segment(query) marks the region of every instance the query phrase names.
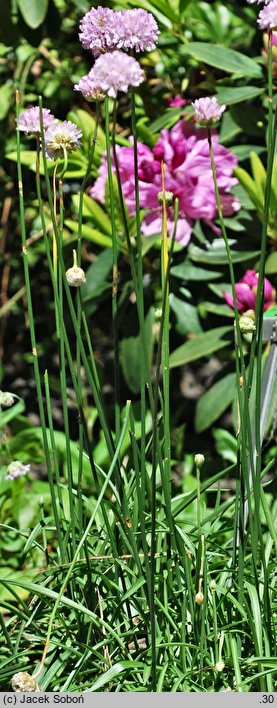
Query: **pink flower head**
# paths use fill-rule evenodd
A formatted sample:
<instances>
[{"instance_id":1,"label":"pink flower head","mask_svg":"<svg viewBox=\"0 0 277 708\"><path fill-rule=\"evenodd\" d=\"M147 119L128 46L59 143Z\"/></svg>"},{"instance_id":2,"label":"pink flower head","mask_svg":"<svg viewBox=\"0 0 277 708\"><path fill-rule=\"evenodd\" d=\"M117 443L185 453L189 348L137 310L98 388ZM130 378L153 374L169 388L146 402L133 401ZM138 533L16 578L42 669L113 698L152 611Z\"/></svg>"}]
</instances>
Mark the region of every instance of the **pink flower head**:
<instances>
[{"instance_id":1,"label":"pink flower head","mask_svg":"<svg viewBox=\"0 0 277 708\"><path fill-rule=\"evenodd\" d=\"M127 55L123 52L118 50L113 52L101 55L96 61L93 69L93 73L95 84L105 93L112 98L116 98L118 90L127 93L131 86L138 86L144 81L144 74L139 64L134 58Z\"/></svg>"},{"instance_id":2,"label":"pink flower head","mask_svg":"<svg viewBox=\"0 0 277 708\"><path fill-rule=\"evenodd\" d=\"M84 48L91 50L94 56L99 56L99 54L108 51L112 51L118 47L120 23L116 19L116 14L113 10L99 6L98 8L93 8L85 14L80 23L80 29L79 38Z\"/></svg>"},{"instance_id":3,"label":"pink flower head","mask_svg":"<svg viewBox=\"0 0 277 708\"><path fill-rule=\"evenodd\" d=\"M237 300L238 312L243 313L250 310L254 311L256 304L256 297L259 275L255 270L247 270L243 277L235 286ZM276 295L275 290L267 278L264 278L264 311L265 311L275 304L275 299ZM234 308L234 301L232 296L225 292L224 297L226 301L231 308Z\"/></svg>"},{"instance_id":4,"label":"pink flower head","mask_svg":"<svg viewBox=\"0 0 277 708\"><path fill-rule=\"evenodd\" d=\"M94 68L92 68L88 74L82 77L79 81L79 83L74 85L74 89L81 92L84 97L89 101L96 101L103 100L106 94L101 88L95 81L94 76Z\"/></svg>"},{"instance_id":5,"label":"pink flower head","mask_svg":"<svg viewBox=\"0 0 277 708\"><path fill-rule=\"evenodd\" d=\"M163 129L153 150L142 143L138 143L138 168L140 207L146 212L142 222L142 231L146 236L161 233L162 221L162 210L158 202L158 194L162 191L161 162L165 162L165 190L173 194L173 200L179 198L179 214L176 238L184 247L189 242L194 221L200 219L213 226L211 222L217 215L216 201L209 154L209 148L205 130L196 129L192 121L187 122L179 121L171 130ZM219 143L218 137L213 130L212 139L220 194L224 214L230 215L239 207L230 190L238 181L231 175L237 164L237 158ZM116 146L119 170L124 198L130 215L135 215L135 194L134 153L133 146L127 147ZM98 177L90 193L92 197L104 203L107 177L107 159L105 154L102 159ZM171 236L174 228L174 206L168 206L168 231Z\"/></svg>"},{"instance_id":6,"label":"pink flower head","mask_svg":"<svg viewBox=\"0 0 277 708\"><path fill-rule=\"evenodd\" d=\"M118 17L118 21L120 28L120 36L118 44L118 48L128 50L133 49L137 52L142 51L150 51L154 49L156 44L157 44L159 31L156 21L152 14L143 9L137 8L129 10L124 10L117 13Z\"/></svg>"},{"instance_id":7,"label":"pink flower head","mask_svg":"<svg viewBox=\"0 0 277 708\"><path fill-rule=\"evenodd\" d=\"M155 48L158 38L159 30L156 22L152 14L142 9L135 9L119 11L115 11L99 6L101 7L91 9L81 20L79 37L82 44L85 48L91 50L95 58L100 54L118 49L141 51L149 51Z\"/></svg>"},{"instance_id":8,"label":"pink flower head","mask_svg":"<svg viewBox=\"0 0 277 708\"><path fill-rule=\"evenodd\" d=\"M177 96L170 96L168 100L168 107L173 108L182 107L186 104L186 100L181 97L180 95L175 95Z\"/></svg>"},{"instance_id":9,"label":"pink flower head","mask_svg":"<svg viewBox=\"0 0 277 708\"><path fill-rule=\"evenodd\" d=\"M40 127L40 108L37 106L28 109L21 113L21 114L17 120L17 130L23 131L26 134L33 134L40 135L41 132ZM42 114L43 126L45 130L49 127L52 122L55 121L54 115L46 108L42 108Z\"/></svg>"},{"instance_id":10,"label":"pink flower head","mask_svg":"<svg viewBox=\"0 0 277 708\"><path fill-rule=\"evenodd\" d=\"M8 466L6 470L6 475L5 479L8 480L12 481L17 478L26 475L30 470L30 464L24 464L21 462L17 460L16 460L11 463Z\"/></svg>"},{"instance_id":11,"label":"pink flower head","mask_svg":"<svg viewBox=\"0 0 277 708\"><path fill-rule=\"evenodd\" d=\"M271 29L272 30L277 30L277 0L272 0L260 11L258 19L258 24L260 29L265 30Z\"/></svg>"},{"instance_id":12,"label":"pink flower head","mask_svg":"<svg viewBox=\"0 0 277 708\"><path fill-rule=\"evenodd\" d=\"M78 129L76 125L70 121L65 121L60 123L56 122L51 124L44 134L46 154L49 159L53 159L64 158L65 153L71 153L80 146L79 138L82 136L82 131Z\"/></svg>"},{"instance_id":13,"label":"pink flower head","mask_svg":"<svg viewBox=\"0 0 277 708\"><path fill-rule=\"evenodd\" d=\"M210 97L205 97L198 99L192 104L195 110L195 119L200 125L205 126L212 126L217 123L220 119L222 114L226 109L226 105L220 106L217 101L216 97L208 98Z\"/></svg>"}]
</instances>

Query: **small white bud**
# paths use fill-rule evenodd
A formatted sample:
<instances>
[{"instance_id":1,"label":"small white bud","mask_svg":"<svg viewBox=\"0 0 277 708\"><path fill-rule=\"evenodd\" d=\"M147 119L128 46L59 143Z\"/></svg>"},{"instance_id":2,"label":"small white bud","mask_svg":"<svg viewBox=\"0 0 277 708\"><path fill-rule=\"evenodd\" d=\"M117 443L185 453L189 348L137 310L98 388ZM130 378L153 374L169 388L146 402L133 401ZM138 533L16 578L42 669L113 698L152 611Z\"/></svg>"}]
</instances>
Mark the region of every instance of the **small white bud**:
<instances>
[{"instance_id":1,"label":"small white bud","mask_svg":"<svg viewBox=\"0 0 277 708\"><path fill-rule=\"evenodd\" d=\"M221 660L219 660L215 665L215 667L218 672L222 672L223 671L225 667L225 663Z\"/></svg>"},{"instance_id":2,"label":"small white bud","mask_svg":"<svg viewBox=\"0 0 277 708\"><path fill-rule=\"evenodd\" d=\"M85 283L86 279L85 274L82 268L78 267L77 262L77 255L75 250L73 250L73 267L69 268L66 273L66 276L68 284L72 287L78 287Z\"/></svg>"},{"instance_id":3,"label":"small white bud","mask_svg":"<svg viewBox=\"0 0 277 708\"><path fill-rule=\"evenodd\" d=\"M199 469L202 467L205 461L205 458L203 454L196 454L194 457L194 462L196 467Z\"/></svg>"},{"instance_id":4,"label":"small white bud","mask_svg":"<svg viewBox=\"0 0 277 708\"><path fill-rule=\"evenodd\" d=\"M173 192L169 191L164 191L166 192L160 191L157 196L159 204L163 204L163 200L165 199L165 204L168 206L172 205L174 197L174 196Z\"/></svg>"},{"instance_id":5,"label":"small white bud","mask_svg":"<svg viewBox=\"0 0 277 708\"><path fill-rule=\"evenodd\" d=\"M256 326L254 320L253 322L253 318L246 313L245 314L241 316L239 320L239 324L240 330L244 333L250 333L256 330Z\"/></svg>"},{"instance_id":6,"label":"small white bud","mask_svg":"<svg viewBox=\"0 0 277 708\"><path fill-rule=\"evenodd\" d=\"M40 689L36 681L31 675L26 672L19 672L14 674L11 680L12 690L16 692L40 692Z\"/></svg>"},{"instance_id":7,"label":"small white bud","mask_svg":"<svg viewBox=\"0 0 277 708\"><path fill-rule=\"evenodd\" d=\"M12 406L14 402L14 398L12 394L8 392L4 392L0 391L0 407L10 407Z\"/></svg>"}]
</instances>

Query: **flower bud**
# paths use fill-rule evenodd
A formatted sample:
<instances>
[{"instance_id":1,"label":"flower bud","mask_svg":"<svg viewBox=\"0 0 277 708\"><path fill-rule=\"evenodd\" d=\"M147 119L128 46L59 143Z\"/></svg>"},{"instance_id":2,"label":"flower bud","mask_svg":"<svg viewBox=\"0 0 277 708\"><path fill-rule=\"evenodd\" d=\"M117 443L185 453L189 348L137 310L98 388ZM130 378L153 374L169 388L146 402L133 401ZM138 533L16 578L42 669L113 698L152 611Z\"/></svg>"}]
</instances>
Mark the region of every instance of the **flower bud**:
<instances>
[{"instance_id":1,"label":"flower bud","mask_svg":"<svg viewBox=\"0 0 277 708\"><path fill-rule=\"evenodd\" d=\"M194 462L196 467L199 469L202 467L205 461L205 458L203 454L196 454L194 457Z\"/></svg>"},{"instance_id":2,"label":"flower bud","mask_svg":"<svg viewBox=\"0 0 277 708\"><path fill-rule=\"evenodd\" d=\"M77 255L75 250L73 250L73 267L69 268L66 273L66 276L68 284L72 287L78 287L85 283L86 279L85 274L82 268L78 267L77 262Z\"/></svg>"},{"instance_id":3,"label":"flower bud","mask_svg":"<svg viewBox=\"0 0 277 708\"><path fill-rule=\"evenodd\" d=\"M10 407L12 406L14 402L14 398L12 394L8 392L4 392L0 391L0 407Z\"/></svg>"},{"instance_id":4,"label":"flower bud","mask_svg":"<svg viewBox=\"0 0 277 708\"><path fill-rule=\"evenodd\" d=\"M239 326L242 333L250 333L255 331L256 330L256 326L254 321L252 317L250 317L246 314L245 314L240 317L239 322Z\"/></svg>"},{"instance_id":5,"label":"flower bud","mask_svg":"<svg viewBox=\"0 0 277 708\"><path fill-rule=\"evenodd\" d=\"M12 676L11 683L13 691L18 692L40 692L40 689L35 679L31 675L26 672L18 672Z\"/></svg>"},{"instance_id":6,"label":"flower bud","mask_svg":"<svg viewBox=\"0 0 277 708\"><path fill-rule=\"evenodd\" d=\"M202 592L198 592L197 594L196 592L195 598L195 602L199 605L201 605L202 604L204 600L204 596Z\"/></svg>"},{"instance_id":7,"label":"flower bud","mask_svg":"<svg viewBox=\"0 0 277 708\"><path fill-rule=\"evenodd\" d=\"M215 667L218 672L222 672L223 671L225 667L225 663L221 660L219 660L215 665Z\"/></svg>"},{"instance_id":8,"label":"flower bud","mask_svg":"<svg viewBox=\"0 0 277 708\"><path fill-rule=\"evenodd\" d=\"M173 200L174 196L173 192L169 191L160 191L157 196L158 200L160 204L163 204L163 200L165 199L165 204L168 206L172 205Z\"/></svg>"}]
</instances>

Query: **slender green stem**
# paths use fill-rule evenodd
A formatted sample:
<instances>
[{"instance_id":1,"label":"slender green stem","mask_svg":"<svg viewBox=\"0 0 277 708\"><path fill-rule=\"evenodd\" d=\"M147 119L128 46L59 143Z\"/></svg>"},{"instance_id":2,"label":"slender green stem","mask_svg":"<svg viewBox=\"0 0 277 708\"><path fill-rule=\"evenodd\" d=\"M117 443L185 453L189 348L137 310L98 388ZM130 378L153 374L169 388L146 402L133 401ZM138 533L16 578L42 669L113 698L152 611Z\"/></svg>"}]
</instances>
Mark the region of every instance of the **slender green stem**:
<instances>
[{"instance_id":1,"label":"slender green stem","mask_svg":"<svg viewBox=\"0 0 277 708\"><path fill-rule=\"evenodd\" d=\"M112 318L113 330L114 352L114 377L115 399L115 428L116 440L118 440L120 425L120 399L119 376L119 349L118 326L118 254L117 239L116 222L113 177L111 162L110 122L109 109L109 100L107 96L105 100L105 121L106 143L107 164L109 192L109 198L111 218L112 234L113 273L112 294ZM113 120L112 141L113 150L115 153L115 132L116 110L116 102L114 102Z\"/></svg>"}]
</instances>

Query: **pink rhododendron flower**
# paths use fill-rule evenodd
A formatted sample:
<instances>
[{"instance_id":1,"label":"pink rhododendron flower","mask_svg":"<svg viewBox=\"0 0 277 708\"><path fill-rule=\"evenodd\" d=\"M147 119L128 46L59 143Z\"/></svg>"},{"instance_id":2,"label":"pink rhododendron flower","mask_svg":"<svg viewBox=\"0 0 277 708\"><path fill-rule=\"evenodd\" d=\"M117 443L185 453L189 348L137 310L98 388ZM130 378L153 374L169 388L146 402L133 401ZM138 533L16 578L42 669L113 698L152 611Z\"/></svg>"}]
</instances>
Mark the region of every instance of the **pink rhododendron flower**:
<instances>
[{"instance_id":1,"label":"pink rhododendron flower","mask_svg":"<svg viewBox=\"0 0 277 708\"><path fill-rule=\"evenodd\" d=\"M189 242L194 221L200 218L213 227L212 221L217 215L217 209L210 160L208 143L205 130L196 128L193 122L179 121L171 130L163 129L153 150L142 143L138 143L138 169L140 206L146 213L142 222L142 231L146 236L161 233L162 223L162 211L158 201L158 195L162 190L161 163L163 160L166 166L165 177L165 189L179 199L179 214L176 238L184 247ZM229 215L239 208L239 204L234 196L230 194L230 189L238 182L232 175L238 159L224 147L220 145L218 136L213 130L212 137L218 183L224 214ZM135 215L135 193L134 154L133 147L117 147L118 164L124 198L130 215ZM104 203L107 177L107 160L105 154L102 159L98 177L90 193L92 197ZM174 227L173 211L175 206L168 206L168 230L171 237Z\"/></svg>"},{"instance_id":2,"label":"pink rhododendron flower","mask_svg":"<svg viewBox=\"0 0 277 708\"><path fill-rule=\"evenodd\" d=\"M259 274L254 270L247 270L243 277L235 286L237 300L238 312L242 313L255 310L257 289ZM267 278L264 278L264 311L265 311L275 304L276 293L275 290ZM234 308L234 301L232 295L225 292L224 297L226 301L231 308Z\"/></svg>"},{"instance_id":3,"label":"pink rhododendron flower","mask_svg":"<svg viewBox=\"0 0 277 708\"><path fill-rule=\"evenodd\" d=\"M187 103L185 99L184 99L179 95L175 95L177 96L170 96L168 100L168 107L173 108L182 107Z\"/></svg>"}]
</instances>

